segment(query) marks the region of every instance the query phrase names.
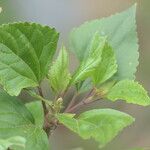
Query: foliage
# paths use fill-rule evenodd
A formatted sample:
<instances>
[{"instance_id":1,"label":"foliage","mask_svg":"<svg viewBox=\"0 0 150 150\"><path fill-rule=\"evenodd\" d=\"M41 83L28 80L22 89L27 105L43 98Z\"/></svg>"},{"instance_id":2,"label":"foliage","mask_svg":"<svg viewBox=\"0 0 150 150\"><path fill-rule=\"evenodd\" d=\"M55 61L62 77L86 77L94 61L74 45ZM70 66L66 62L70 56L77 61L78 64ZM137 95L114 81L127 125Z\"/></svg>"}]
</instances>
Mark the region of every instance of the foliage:
<instances>
[{"instance_id":1,"label":"foliage","mask_svg":"<svg viewBox=\"0 0 150 150\"><path fill-rule=\"evenodd\" d=\"M71 50L75 52L75 53L81 62L85 56L88 52L88 49L87 49L89 41L91 41L91 39L92 35L96 32L103 36L104 35L108 37L108 41L114 49L115 54L118 62L118 71L116 75L117 80L118 79L123 79L127 78L130 79L134 79L134 74L136 70L136 68L138 64L138 55L139 57L138 50L138 43L136 30L135 13L136 9L136 5L134 5L126 11L113 15L109 17L100 19L101 20L95 20L88 22L85 23L79 27L74 29L73 30L70 35L70 46Z\"/></svg>"},{"instance_id":2,"label":"foliage","mask_svg":"<svg viewBox=\"0 0 150 150\"><path fill-rule=\"evenodd\" d=\"M23 148L24 150L25 146L25 142L26 142L25 138L18 136L14 137L13 137L3 140L5 139L0 140L0 149L3 150L7 150L9 148L16 150L14 149L18 148Z\"/></svg>"},{"instance_id":3,"label":"foliage","mask_svg":"<svg viewBox=\"0 0 150 150\"><path fill-rule=\"evenodd\" d=\"M84 139L90 139L91 137L93 138L101 144L100 147L104 146L107 143L113 139L118 133L120 131L125 127L131 124L134 120L132 117L126 114L115 110L109 109L97 109L93 110L87 111L81 114L76 118L67 114L58 114L58 117L57 117L61 123L62 123L66 126L73 131L77 133Z\"/></svg>"},{"instance_id":4,"label":"foliage","mask_svg":"<svg viewBox=\"0 0 150 150\"><path fill-rule=\"evenodd\" d=\"M49 69L49 74L48 76L50 83L51 86L55 92L60 93L58 92L63 92L65 90L69 83L71 77L69 72L68 67L69 62L68 59L68 55L66 51L65 47L62 47L62 48L58 57L55 63L52 65L50 71Z\"/></svg>"},{"instance_id":5,"label":"foliage","mask_svg":"<svg viewBox=\"0 0 150 150\"><path fill-rule=\"evenodd\" d=\"M84 139L88 139L92 138L99 142L100 148L104 146L116 137L120 131L134 122L134 118L128 114L112 109L94 109L77 114L77 110L84 106L95 102L101 99L107 99L113 101L120 100L124 100L129 103L145 106L150 106L150 99L145 89L139 83L135 81L135 74L138 63L138 43L136 29L136 22L135 18L136 6L133 6L125 11L106 18L91 21L85 23L79 27L72 30L70 34L70 47L67 49L73 51L79 59L79 65L72 74L69 70L69 55L65 47L62 47L56 60L52 63L57 46L59 34L55 29L35 23L21 23L4 24L0 26L0 83L3 87L0 93L0 149L10 149L19 150L21 145L26 150L47 150L51 149L48 138L55 128L61 125L65 126L77 134ZM48 80L51 90L52 95L54 96L53 100L45 99L40 83L44 80ZM32 97L34 101L24 104L17 98L12 96L18 96L23 89ZM67 94L70 90L71 87L75 93L72 98L66 105ZM78 96L82 93L83 97L82 101L77 101Z\"/></svg>"},{"instance_id":6,"label":"foliage","mask_svg":"<svg viewBox=\"0 0 150 150\"><path fill-rule=\"evenodd\" d=\"M4 92L1 92L0 95L0 107L1 105L0 114L0 135L0 139L6 139L15 136L20 136L25 138L26 140L26 145L25 150L32 150L34 149L39 150L44 149L42 150L47 150L49 146L48 145L48 140L46 134L43 130L43 126L39 125L34 117L41 117L39 116L35 116L31 114L38 114L36 113L40 111L41 107L37 107L37 103L34 104L34 110L32 109L33 112L31 112L20 102L15 98L10 96ZM17 149L15 150L21 150L19 149L21 148Z\"/></svg>"}]
</instances>

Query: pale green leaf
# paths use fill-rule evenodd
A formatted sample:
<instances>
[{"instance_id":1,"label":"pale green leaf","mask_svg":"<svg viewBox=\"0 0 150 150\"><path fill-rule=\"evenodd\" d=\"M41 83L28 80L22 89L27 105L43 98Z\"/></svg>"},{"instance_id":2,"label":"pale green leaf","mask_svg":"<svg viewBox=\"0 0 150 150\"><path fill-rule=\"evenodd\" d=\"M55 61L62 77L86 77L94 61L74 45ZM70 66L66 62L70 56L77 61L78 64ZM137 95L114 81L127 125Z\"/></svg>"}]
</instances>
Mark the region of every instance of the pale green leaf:
<instances>
[{"instance_id":1,"label":"pale green leaf","mask_svg":"<svg viewBox=\"0 0 150 150\"><path fill-rule=\"evenodd\" d=\"M83 113L76 118L74 118L70 116L67 114L59 114L57 117L59 121L67 127L74 132L79 134L83 139L88 139L93 138L100 143L100 146L103 146L109 142L124 128L131 124L134 120L132 117L125 113L110 109L95 109Z\"/></svg>"},{"instance_id":2,"label":"pale green leaf","mask_svg":"<svg viewBox=\"0 0 150 150\"><path fill-rule=\"evenodd\" d=\"M56 49L57 42L58 38L58 33L53 29L46 26L42 26L38 24L32 23L14 23L12 24L5 24L0 26L0 82L4 87L5 90L11 95L17 95L20 93L21 89L29 87L33 87L37 86L40 81L44 78L48 71L48 68L52 60L52 56L53 56Z\"/></svg>"},{"instance_id":3,"label":"pale green leaf","mask_svg":"<svg viewBox=\"0 0 150 150\"><path fill-rule=\"evenodd\" d=\"M102 54L102 59L100 63L93 74L93 81L95 85L97 85L101 84L113 76L117 71L117 64L114 52L111 46L107 43L104 48Z\"/></svg>"},{"instance_id":4,"label":"pale green leaf","mask_svg":"<svg viewBox=\"0 0 150 150\"><path fill-rule=\"evenodd\" d=\"M25 148L25 144L26 142L25 138L18 136L14 136L16 137L12 137L7 139L0 139L0 150L8 150L8 148L10 148L14 150L16 150L16 148L24 149Z\"/></svg>"},{"instance_id":5,"label":"pale green leaf","mask_svg":"<svg viewBox=\"0 0 150 150\"><path fill-rule=\"evenodd\" d=\"M33 102L27 103L26 106L29 111L30 111L33 116L35 120L35 124L40 127L42 128L44 124L44 113L41 101L35 101Z\"/></svg>"},{"instance_id":6,"label":"pale green leaf","mask_svg":"<svg viewBox=\"0 0 150 150\"><path fill-rule=\"evenodd\" d=\"M94 33L96 34L94 35L92 40L88 47L89 51L88 53L82 61L80 65L77 70L73 76L72 82L71 83L73 84L77 82L81 81L87 78L88 77L92 76L93 71L94 72L96 68L99 64L101 60L101 57L103 49L106 43L106 37L101 37L98 33Z\"/></svg>"},{"instance_id":7,"label":"pale green leaf","mask_svg":"<svg viewBox=\"0 0 150 150\"><path fill-rule=\"evenodd\" d=\"M69 114L58 114L57 117L60 123L64 124L64 125L74 132L79 134L83 139L87 139L90 138L91 134L90 131L93 131L94 129L93 125L89 122L87 122L83 120L73 118L73 116Z\"/></svg>"},{"instance_id":8,"label":"pale green leaf","mask_svg":"<svg viewBox=\"0 0 150 150\"><path fill-rule=\"evenodd\" d=\"M62 47L62 48L57 59L53 65L52 66L49 72L48 79L49 77L50 84L54 91L58 93L64 91L69 83L71 76L68 69L69 63L68 55L65 48L66 47Z\"/></svg>"},{"instance_id":9,"label":"pale green leaf","mask_svg":"<svg viewBox=\"0 0 150 150\"><path fill-rule=\"evenodd\" d=\"M117 59L118 69L118 71L116 75L117 79L126 79L124 78L134 79L134 73L136 72L136 68L138 64L138 56L139 58L138 49L138 42L136 30L136 24L135 17L136 11L136 7L135 5L130 8L124 12L118 13L109 17L104 18L95 20L88 22L85 23L79 27L74 29L71 33L70 36L70 49L75 52L80 61L82 61L87 53L88 53L88 48L87 50L88 43L91 41L91 37L98 31L101 35L105 35L108 37L108 41L113 48Z\"/></svg>"},{"instance_id":10,"label":"pale green leaf","mask_svg":"<svg viewBox=\"0 0 150 150\"><path fill-rule=\"evenodd\" d=\"M150 105L150 99L147 93L147 92L141 85L134 81L130 80L123 80L121 81L120 81L112 87L108 93L107 92L106 98L113 101L119 100L121 100L119 99L124 100L128 103L138 104L139 105L146 106Z\"/></svg>"},{"instance_id":11,"label":"pale green leaf","mask_svg":"<svg viewBox=\"0 0 150 150\"><path fill-rule=\"evenodd\" d=\"M42 127L37 125L32 115L28 110L19 100L14 97L10 97L10 96L3 92L0 92L0 135L0 139L6 139L15 136L21 136L25 138L26 140L26 145L25 150L49 150L49 144L48 139L46 134L43 130ZM21 149L17 149L15 150L19 150Z\"/></svg>"}]
</instances>

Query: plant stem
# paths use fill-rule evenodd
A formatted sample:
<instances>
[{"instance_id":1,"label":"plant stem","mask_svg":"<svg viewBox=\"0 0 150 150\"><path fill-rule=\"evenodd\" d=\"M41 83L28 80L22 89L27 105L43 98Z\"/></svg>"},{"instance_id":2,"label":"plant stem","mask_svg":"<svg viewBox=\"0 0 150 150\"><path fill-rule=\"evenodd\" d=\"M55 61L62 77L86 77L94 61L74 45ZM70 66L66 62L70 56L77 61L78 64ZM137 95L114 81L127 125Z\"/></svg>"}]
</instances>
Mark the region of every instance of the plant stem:
<instances>
[{"instance_id":1,"label":"plant stem","mask_svg":"<svg viewBox=\"0 0 150 150\"><path fill-rule=\"evenodd\" d=\"M42 101L42 104L44 112L44 116L48 115L47 114L47 109L46 105L44 101ZM43 98L44 98L44 97L41 87L38 87L38 91L40 96Z\"/></svg>"},{"instance_id":2,"label":"plant stem","mask_svg":"<svg viewBox=\"0 0 150 150\"><path fill-rule=\"evenodd\" d=\"M83 97L83 100L79 102L79 103L74 106L69 108L66 110L64 111L67 112L73 112L77 109L78 109L83 106L93 102L93 100L92 99L94 94L93 93L95 89L94 88L92 89L91 90L87 95L87 97L86 95L84 99Z\"/></svg>"},{"instance_id":3,"label":"plant stem","mask_svg":"<svg viewBox=\"0 0 150 150\"><path fill-rule=\"evenodd\" d=\"M43 101L42 100L42 104L44 112L44 119L45 119L44 123L44 127L43 128L49 138L50 134L49 135L51 128L48 126L46 125L49 124L48 121L47 117L48 111L46 105L47 104ZM44 97L41 87L38 87L39 94L43 99Z\"/></svg>"},{"instance_id":4,"label":"plant stem","mask_svg":"<svg viewBox=\"0 0 150 150\"><path fill-rule=\"evenodd\" d=\"M92 97L90 97L85 100L83 100L77 104L66 111L66 112L70 112L69 113L73 112L77 109L79 109L79 108L92 102L94 102L90 100L92 100Z\"/></svg>"},{"instance_id":5,"label":"plant stem","mask_svg":"<svg viewBox=\"0 0 150 150\"><path fill-rule=\"evenodd\" d=\"M50 106L52 106L52 102L44 98L39 95L38 96L35 92L28 90L26 90L30 96L31 96L35 98L44 102Z\"/></svg>"},{"instance_id":6,"label":"plant stem","mask_svg":"<svg viewBox=\"0 0 150 150\"><path fill-rule=\"evenodd\" d=\"M66 112L74 105L76 98L77 97L79 93L75 93L72 98L72 99L69 103L67 107L64 112Z\"/></svg>"}]
</instances>

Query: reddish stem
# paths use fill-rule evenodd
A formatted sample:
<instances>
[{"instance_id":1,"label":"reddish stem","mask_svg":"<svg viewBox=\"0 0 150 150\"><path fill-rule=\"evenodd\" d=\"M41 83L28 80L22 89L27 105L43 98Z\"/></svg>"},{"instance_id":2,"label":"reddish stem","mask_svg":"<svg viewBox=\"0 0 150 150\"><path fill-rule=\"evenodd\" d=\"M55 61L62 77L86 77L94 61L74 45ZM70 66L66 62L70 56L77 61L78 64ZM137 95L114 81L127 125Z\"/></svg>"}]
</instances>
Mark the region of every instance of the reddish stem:
<instances>
[{"instance_id":1,"label":"reddish stem","mask_svg":"<svg viewBox=\"0 0 150 150\"><path fill-rule=\"evenodd\" d=\"M68 105L64 112L67 112L72 106L73 108L73 106L75 103L76 98L78 95L78 93L75 93L72 98L72 99Z\"/></svg>"},{"instance_id":2,"label":"reddish stem","mask_svg":"<svg viewBox=\"0 0 150 150\"><path fill-rule=\"evenodd\" d=\"M77 104L66 111L67 112L71 113L75 111L81 107L91 103L94 102L90 100L92 100L92 97L90 97L85 100L83 100Z\"/></svg>"},{"instance_id":3,"label":"reddish stem","mask_svg":"<svg viewBox=\"0 0 150 150\"><path fill-rule=\"evenodd\" d=\"M74 106L68 108L65 112L73 112L77 109L79 109L79 108L92 102L93 102L92 99L94 95L94 91L95 89L94 88L92 89L91 90L83 100Z\"/></svg>"}]
</instances>

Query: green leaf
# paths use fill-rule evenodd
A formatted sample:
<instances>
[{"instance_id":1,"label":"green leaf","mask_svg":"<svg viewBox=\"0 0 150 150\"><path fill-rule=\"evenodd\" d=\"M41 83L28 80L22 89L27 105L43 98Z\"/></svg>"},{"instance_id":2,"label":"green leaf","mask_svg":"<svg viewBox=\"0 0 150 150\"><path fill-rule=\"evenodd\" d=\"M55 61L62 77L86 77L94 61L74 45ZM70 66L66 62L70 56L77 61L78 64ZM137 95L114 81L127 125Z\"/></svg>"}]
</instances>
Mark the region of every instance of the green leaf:
<instances>
[{"instance_id":1,"label":"green leaf","mask_svg":"<svg viewBox=\"0 0 150 150\"><path fill-rule=\"evenodd\" d=\"M26 106L29 111L30 111L34 118L35 122L36 125L42 128L44 123L44 113L41 101L36 101L28 103L27 102Z\"/></svg>"},{"instance_id":2,"label":"green leaf","mask_svg":"<svg viewBox=\"0 0 150 150\"><path fill-rule=\"evenodd\" d=\"M57 42L58 38L58 33L53 29L46 26L42 26L38 24L32 23L12 23L14 24L9 24L1 25L0 28L0 82L4 87L5 90L11 95L17 95L20 93L21 89L29 87L33 87L37 86L40 81L44 78L48 71L48 68L52 60L52 58L56 49Z\"/></svg>"},{"instance_id":3,"label":"green leaf","mask_svg":"<svg viewBox=\"0 0 150 150\"><path fill-rule=\"evenodd\" d=\"M114 101L121 99L126 101L128 103L138 104L139 105L146 106L150 105L150 99L147 93L147 92L141 85L134 81L130 80L123 80L119 82L112 87L106 96L107 99Z\"/></svg>"},{"instance_id":4,"label":"green leaf","mask_svg":"<svg viewBox=\"0 0 150 150\"><path fill-rule=\"evenodd\" d=\"M113 51L111 46L106 42L106 44L102 52L101 60L100 64L96 67L95 71L93 71L92 76L94 85L98 86L99 88L99 85L103 83L113 76L117 71L117 65L115 56L114 51ZM88 80L80 82L82 83L77 83L78 87L79 88L77 88L80 93L81 93L90 89L92 86L91 80L90 79Z\"/></svg>"},{"instance_id":5,"label":"green leaf","mask_svg":"<svg viewBox=\"0 0 150 150\"><path fill-rule=\"evenodd\" d=\"M100 143L101 148L103 146L109 142L125 127L131 124L134 120L132 117L126 114L115 110L109 109L95 109L83 113L76 118L74 118L67 114L58 114L57 117L59 121L67 127L74 132L79 134L83 139L88 139L93 138Z\"/></svg>"},{"instance_id":6,"label":"green leaf","mask_svg":"<svg viewBox=\"0 0 150 150\"><path fill-rule=\"evenodd\" d=\"M102 59L100 63L93 74L93 81L95 85L97 85L101 84L113 76L117 71L117 64L114 52L111 46L107 43L104 48L102 54Z\"/></svg>"},{"instance_id":7,"label":"green leaf","mask_svg":"<svg viewBox=\"0 0 150 150\"><path fill-rule=\"evenodd\" d=\"M25 144L26 142L25 138L18 136L14 136L16 137L12 137L7 139L0 139L0 150L8 150L6 149L10 148L14 150L16 150L16 148L20 149L18 148L22 149L23 148L24 149L25 148Z\"/></svg>"},{"instance_id":8,"label":"green leaf","mask_svg":"<svg viewBox=\"0 0 150 150\"><path fill-rule=\"evenodd\" d=\"M49 144L48 139L46 134L43 130L42 127L37 125L34 118L30 112L28 110L19 100L14 97L10 97L10 96L3 92L0 92L0 135L0 139L6 139L15 136L20 136L25 138L26 140L26 145L25 150L49 150ZM38 117L37 115L36 118ZM21 149L16 149L19 150Z\"/></svg>"},{"instance_id":9,"label":"green leaf","mask_svg":"<svg viewBox=\"0 0 150 150\"><path fill-rule=\"evenodd\" d=\"M99 64L101 60L101 57L103 49L106 43L106 37L101 37L98 33L94 33L96 34L94 35L92 40L88 48L89 49L89 53L87 55L82 61L80 65L75 73L71 82L73 84L74 84L87 78L88 77L92 76L93 70L94 72L96 68Z\"/></svg>"},{"instance_id":10,"label":"green leaf","mask_svg":"<svg viewBox=\"0 0 150 150\"><path fill-rule=\"evenodd\" d=\"M58 57L56 61L52 66L49 72L48 79L49 77L50 84L54 90L55 92L59 93L65 90L67 86L69 83L71 76L68 69L69 63L68 55L66 51L65 47L62 47L62 48Z\"/></svg>"},{"instance_id":11,"label":"green leaf","mask_svg":"<svg viewBox=\"0 0 150 150\"><path fill-rule=\"evenodd\" d=\"M91 37L98 31L101 35L105 35L108 37L108 41L113 48L117 59L118 69L118 71L116 75L117 79L123 79L127 78L130 79L134 79L134 73L136 72L136 68L138 64L138 56L139 58L138 49L138 42L136 30L136 23L135 19L136 9L136 4L129 9L125 11L106 18L99 19L84 23L84 24L77 28L73 29L70 35L70 49L75 52L75 53L81 62L82 61L87 53L88 49L87 48L88 44L91 40Z\"/></svg>"}]
</instances>

